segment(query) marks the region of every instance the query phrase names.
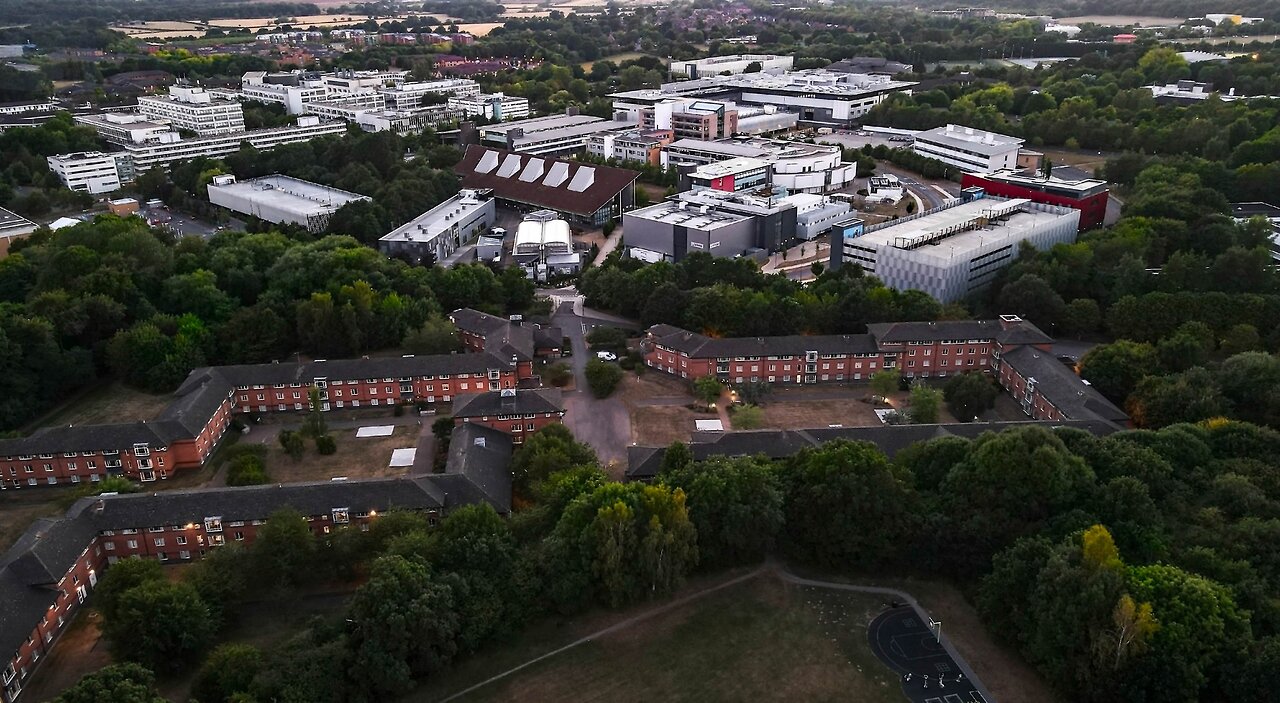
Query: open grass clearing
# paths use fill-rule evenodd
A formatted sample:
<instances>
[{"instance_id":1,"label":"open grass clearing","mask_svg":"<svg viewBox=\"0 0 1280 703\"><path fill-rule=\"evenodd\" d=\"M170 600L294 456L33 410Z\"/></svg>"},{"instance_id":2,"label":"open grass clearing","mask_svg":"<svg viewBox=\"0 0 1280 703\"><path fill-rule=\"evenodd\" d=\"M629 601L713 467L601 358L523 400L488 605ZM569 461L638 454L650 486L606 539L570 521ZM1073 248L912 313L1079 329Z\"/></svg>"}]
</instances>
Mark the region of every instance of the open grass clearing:
<instances>
[{"instance_id":1,"label":"open grass clearing","mask_svg":"<svg viewBox=\"0 0 1280 703\"><path fill-rule=\"evenodd\" d=\"M463 697L467 701L737 701L754 700L855 701L866 703L899 703L902 699L896 676L876 660L867 645L866 624L883 608L879 597L793 586L767 574L682 605L549 658ZM582 631L571 622L557 636L547 637L547 628L533 628L509 644L492 648L437 678L405 701L435 701L573 640L572 631Z\"/></svg>"},{"instance_id":2,"label":"open grass clearing","mask_svg":"<svg viewBox=\"0 0 1280 703\"><path fill-rule=\"evenodd\" d=\"M715 414L698 414L683 406L649 406L634 408L631 413L632 429L632 441L641 446L666 446L676 441L688 442L695 428L695 420L715 418Z\"/></svg>"},{"instance_id":3,"label":"open grass clearing","mask_svg":"<svg viewBox=\"0 0 1280 703\"><path fill-rule=\"evenodd\" d=\"M123 423L154 419L175 399L169 394L152 394L130 388L118 380L102 384L72 398L49 411L29 424L27 429L48 426Z\"/></svg>"},{"instance_id":4,"label":"open grass clearing","mask_svg":"<svg viewBox=\"0 0 1280 703\"><path fill-rule=\"evenodd\" d=\"M761 405L764 416L763 427L775 429L794 429L821 428L836 424L848 427L881 425L873 410L875 406L853 398L844 399L771 402L767 400Z\"/></svg>"},{"instance_id":5,"label":"open grass clearing","mask_svg":"<svg viewBox=\"0 0 1280 703\"><path fill-rule=\"evenodd\" d=\"M644 52L631 51L614 54L590 61L584 61L581 65L585 70L590 70L593 64L599 61L610 61L616 64L620 64L625 61L637 59L651 55Z\"/></svg>"}]
</instances>

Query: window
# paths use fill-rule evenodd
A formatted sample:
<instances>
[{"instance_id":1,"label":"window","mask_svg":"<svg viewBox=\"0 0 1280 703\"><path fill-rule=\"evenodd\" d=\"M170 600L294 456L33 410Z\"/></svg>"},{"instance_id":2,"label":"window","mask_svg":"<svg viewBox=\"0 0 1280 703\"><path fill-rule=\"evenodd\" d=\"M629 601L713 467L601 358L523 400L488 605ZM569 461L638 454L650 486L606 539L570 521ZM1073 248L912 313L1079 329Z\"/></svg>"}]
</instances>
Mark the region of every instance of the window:
<instances>
[{"instance_id":1,"label":"window","mask_svg":"<svg viewBox=\"0 0 1280 703\"><path fill-rule=\"evenodd\" d=\"M206 517L204 521L206 532L216 533L222 531L222 521L221 516L216 516L212 517Z\"/></svg>"},{"instance_id":2,"label":"window","mask_svg":"<svg viewBox=\"0 0 1280 703\"><path fill-rule=\"evenodd\" d=\"M182 535L178 535L175 539L177 545L187 545L187 537Z\"/></svg>"},{"instance_id":3,"label":"window","mask_svg":"<svg viewBox=\"0 0 1280 703\"><path fill-rule=\"evenodd\" d=\"M159 547L164 547L166 542L165 538L154 538L154 546Z\"/></svg>"},{"instance_id":4,"label":"window","mask_svg":"<svg viewBox=\"0 0 1280 703\"><path fill-rule=\"evenodd\" d=\"M344 507L342 508L334 508L331 513L332 522L336 524L348 524L350 519L349 508Z\"/></svg>"},{"instance_id":5,"label":"window","mask_svg":"<svg viewBox=\"0 0 1280 703\"><path fill-rule=\"evenodd\" d=\"M116 547L115 542L109 541L104 543L104 546L107 551L114 551Z\"/></svg>"},{"instance_id":6,"label":"window","mask_svg":"<svg viewBox=\"0 0 1280 703\"><path fill-rule=\"evenodd\" d=\"M130 549L138 549L138 544L137 540L127 540L126 546Z\"/></svg>"}]
</instances>

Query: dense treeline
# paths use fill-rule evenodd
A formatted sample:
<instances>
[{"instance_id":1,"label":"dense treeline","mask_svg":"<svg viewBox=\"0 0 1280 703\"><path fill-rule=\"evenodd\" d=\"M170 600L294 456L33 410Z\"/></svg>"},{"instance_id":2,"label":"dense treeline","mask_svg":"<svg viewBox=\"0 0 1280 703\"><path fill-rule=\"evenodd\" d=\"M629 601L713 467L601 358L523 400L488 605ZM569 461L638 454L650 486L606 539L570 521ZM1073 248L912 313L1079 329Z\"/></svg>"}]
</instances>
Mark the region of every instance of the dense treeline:
<instances>
[{"instance_id":1,"label":"dense treeline","mask_svg":"<svg viewBox=\"0 0 1280 703\"><path fill-rule=\"evenodd\" d=\"M434 315L468 305L500 314L529 307L533 288L518 271L498 275L480 264L450 268L413 268L345 236L331 236L304 243L277 233L221 233L207 240L193 236L174 241L137 219L102 215L93 222L34 237L0 263L0 329L12 351L4 356L3 393L10 400L0 408L0 428L13 429L59 399L67 389L91 381L96 373L114 373L130 383L152 391L172 390L194 366L224 363L258 363L286 358L296 352L334 358L395 346Z\"/></svg>"},{"instance_id":2,"label":"dense treeline","mask_svg":"<svg viewBox=\"0 0 1280 703\"><path fill-rule=\"evenodd\" d=\"M1224 101L1212 98L1191 106L1159 105L1142 86L1188 78L1209 82L1224 94L1231 90L1247 95L1280 95L1280 51L1270 49L1223 64L1207 62L1190 66L1171 48L1156 48L1140 55L1124 51L1107 57L1091 53L1079 61L1035 71L1018 68L983 70L979 74L1000 82L989 84L952 84L911 95L897 94L874 108L867 119L868 123L910 129L930 129L950 122L1025 137L1034 145L1063 145L1076 149L1130 150L1164 154L1186 154L1245 164L1255 140L1280 141L1280 100Z\"/></svg>"},{"instance_id":3,"label":"dense treeline","mask_svg":"<svg viewBox=\"0 0 1280 703\"><path fill-rule=\"evenodd\" d=\"M362 583L341 615L314 623L283 646L262 652L243 644L224 644L206 658L192 694L198 700L350 701L384 700L400 694L542 615L575 613L593 606L619 607L669 595L697 568L710 573L780 553L799 563L850 574L909 573L955 580L972 592L990 629L1024 654L1062 694L1079 701L1263 701L1275 680L1280 619L1276 541L1280 495L1280 433L1242 423L1214 422L1096 437L1077 430L1029 428L986 434L975 440L944 438L913 445L890 460L872 444L840 441L777 462L749 457L694 462L683 444L670 447L656 485L609 483L590 452L559 426L541 430L516 453L522 469L517 513L503 521L487 505L461 508L432 529L421 515L393 512L378 517L368 532L342 528L317 541L299 514L285 511L271 517L250 549L221 548L178 583L158 582L155 563L131 562L108 571L96 596L110 643L123 657L166 670L196 662L245 600L290 596L315 576ZM175 642L164 634L183 627L194 636ZM329 566L324 575L304 570L312 562ZM83 686L109 686L88 678Z\"/></svg>"},{"instance_id":4,"label":"dense treeline","mask_svg":"<svg viewBox=\"0 0 1280 703\"><path fill-rule=\"evenodd\" d=\"M753 260L720 258L696 252L677 263L645 264L637 260L611 255L602 266L584 271L578 286L589 304L640 320L644 326L662 322L714 336L749 336L805 333L826 334L864 331L866 323L965 317L963 307L941 305L929 295L916 290L898 291L885 287L878 279L864 274L858 266L846 266L838 272L825 272L807 286L779 275L764 275Z\"/></svg>"},{"instance_id":5,"label":"dense treeline","mask_svg":"<svg viewBox=\"0 0 1280 703\"><path fill-rule=\"evenodd\" d=\"M9 129L0 134L0 207L6 207L30 217L42 217L54 209L67 208L82 209L92 204L93 198L85 193L74 192L64 188L57 176L50 171L45 157L69 152L100 150L104 144L92 128L76 124L69 113L60 112L38 127ZM22 187L35 187L20 197L15 190Z\"/></svg>"}]
</instances>

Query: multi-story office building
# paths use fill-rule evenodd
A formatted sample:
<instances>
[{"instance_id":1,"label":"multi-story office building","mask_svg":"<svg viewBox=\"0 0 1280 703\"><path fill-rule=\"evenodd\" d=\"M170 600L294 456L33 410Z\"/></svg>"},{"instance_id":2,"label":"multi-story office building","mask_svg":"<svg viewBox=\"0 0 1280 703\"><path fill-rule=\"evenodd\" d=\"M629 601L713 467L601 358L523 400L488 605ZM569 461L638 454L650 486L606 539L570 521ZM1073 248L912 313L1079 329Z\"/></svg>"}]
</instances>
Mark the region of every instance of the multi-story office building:
<instances>
[{"instance_id":1,"label":"multi-story office building","mask_svg":"<svg viewBox=\"0 0 1280 703\"><path fill-rule=\"evenodd\" d=\"M585 150L588 139L594 135L611 132L626 132L634 129L636 125L622 121L612 121L588 115L568 114L525 119L485 126L479 129L481 144L517 152L539 155L558 156L580 153Z\"/></svg>"},{"instance_id":2,"label":"multi-story office building","mask_svg":"<svg viewBox=\"0 0 1280 703\"><path fill-rule=\"evenodd\" d=\"M433 262L447 265L447 259L462 246L487 233L496 221L496 209L492 191L463 189L458 194L380 238L378 244L378 249L389 256L405 257L417 264Z\"/></svg>"},{"instance_id":3,"label":"multi-story office building","mask_svg":"<svg viewBox=\"0 0 1280 703\"><path fill-rule=\"evenodd\" d=\"M369 197L277 174L239 182L233 175L215 176L207 187L209 203L268 222L296 224L314 233L324 231L332 214L347 204L359 201L370 201Z\"/></svg>"},{"instance_id":4,"label":"multi-story office building","mask_svg":"<svg viewBox=\"0 0 1280 703\"><path fill-rule=\"evenodd\" d=\"M98 152L80 152L46 157L46 160L51 171L56 174L67 188L96 195L117 190L122 186L122 180L118 166L118 154Z\"/></svg>"},{"instance_id":5,"label":"multi-story office building","mask_svg":"<svg viewBox=\"0 0 1280 703\"><path fill-rule=\"evenodd\" d=\"M837 222L833 227L830 263L833 269L848 264L857 264L892 288L920 290L945 303L962 300L988 285L999 271L1014 261L1023 242L1043 251L1057 244L1075 241L1081 212L1073 209L1037 203L1024 199L1009 200L985 197L979 191L973 199L956 201L940 208L879 225L867 226L858 218Z\"/></svg>"},{"instance_id":6,"label":"multi-story office building","mask_svg":"<svg viewBox=\"0 0 1280 703\"><path fill-rule=\"evenodd\" d=\"M916 134L912 146L913 152L970 171L989 172L1016 168L1017 156L1024 139L952 124L944 126Z\"/></svg>"},{"instance_id":7,"label":"multi-story office building","mask_svg":"<svg viewBox=\"0 0 1280 703\"><path fill-rule=\"evenodd\" d=\"M245 132L245 126L242 108L238 102L216 98L202 88L182 85L169 86L168 96L143 96L138 99L138 111L149 121L169 124L172 129L189 131L198 136L211 136Z\"/></svg>"},{"instance_id":8,"label":"multi-story office building","mask_svg":"<svg viewBox=\"0 0 1280 703\"><path fill-rule=\"evenodd\" d=\"M975 187L981 188L989 195L1008 198L1025 198L1036 202L1073 208L1080 211L1080 230L1087 230L1104 225L1110 189L1104 179L1078 179L1072 180L1013 170L1004 170L990 173L964 173L961 183L964 188Z\"/></svg>"},{"instance_id":9,"label":"multi-story office building","mask_svg":"<svg viewBox=\"0 0 1280 703\"><path fill-rule=\"evenodd\" d=\"M681 175L683 183L693 190L707 189L728 192L752 191L767 186L771 183L771 168L768 162L747 157L739 157L694 167L690 172Z\"/></svg>"},{"instance_id":10,"label":"multi-story office building","mask_svg":"<svg viewBox=\"0 0 1280 703\"><path fill-rule=\"evenodd\" d=\"M73 116L76 122L93 128L104 140L113 145L122 146L175 137L164 137L169 134L177 134L167 122L158 123L150 121L140 113L119 111L96 114L79 115Z\"/></svg>"},{"instance_id":11,"label":"multi-story office building","mask_svg":"<svg viewBox=\"0 0 1280 703\"><path fill-rule=\"evenodd\" d=\"M124 152L128 157L134 174L142 173L156 166L167 167L174 162L202 156L214 157L234 153L246 142L260 150L269 150L282 144L306 141L322 136L342 134L346 129L346 124L339 122L322 122L314 116L300 116L297 126L272 128L219 136L182 139L175 133L169 132L170 136L140 144L125 145Z\"/></svg>"},{"instance_id":12,"label":"multi-story office building","mask_svg":"<svg viewBox=\"0 0 1280 703\"><path fill-rule=\"evenodd\" d=\"M784 201L795 205L797 214L796 235L799 239L812 240L828 232L835 223L847 216L852 207L846 202L834 200L824 196L806 193L797 193L785 197Z\"/></svg>"},{"instance_id":13,"label":"multi-story office building","mask_svg":"<svg viewBox=\"0 0 1280 703\"><path fill-rule=\"evenodd\" d=\"M421 106L424 97L429 95L466 97L480 95L480 84L468 79L441 79L428 81L400 83L391 87L385 87L380 90L387 110L410 110Z\"/></svg>"},{"instance_id":14,"label":"multi-story office building","mask_svg":"<svg viewBox=\"0 0 1280 703\"><path fill-rule=\"evenodd\" d=\"M754 67L758 71L788 71L794 66L794 57L789 55L749 54L715 56L707 58L688 61L680 61L672 60L669 64L669 72L673 75L683 75L692 79L725 74L741 74Z\"/></svg>"},{"instance_id":15,"label":"multi-story office building","mask_svg":"<svg viewBox=\"0 0 1280 703\"><path fill-rule=\"evenodd\" d=\"M639 126L646 130L660 129L672 131L677 138L708 140L732 136L738 132L738 112L733 104L720 101L674 98L643 109L639 112Z\"/></svg>"},{"instance_id":16,"label":"multi-story office building","mask_svg":"<svg viewBox=\"0 0 1280 703\"><path fill-rule=\"evenodd\" d=\"M704 165L732 159L749 158L770 164L772 183L789 191L820 194L830 192L851 185L856 176L856 163L843 161L841 149L836 145L802 143L756 137L738 137L713 141L682 139L674 141L663 148L662 163L664 167L675 166L684 171Z\"/></svg>"},{"instance_id":17,"label":"multi-story office building","mask_svg":"<svg viewBox=\"0 0 1280 703\"><path fill-rule=\"evenodd\" d=\"M307 103L315 101L322 101L328 96L328 89L318 77L310 78L300 71L283 73L251 72L243 74L240 95L243 99L284 105L289 114L303 114Z\"/></svg>"},{"instance_id":18,"label":"multi-story office building","mask_svg":"<svg viewBox=\"0 0 1280 703\"><path fill-rule=\"evenodd\" d=\"M674 133L670 130L630 130L625 132L603 132L590 135L585 143L587 153L600 158L613 160L624 163L642 163L654 166L660 166L662 147L674 141Z\"/></svg>"},{"instance_id":19,"label":"multi-story office building","mask_svg":"<svg viewBox=\"0 0 1280 703\"><path fill-rule=\"evenodd\" d=\"M467 115L497 121L516 119L527 117L530 113L528 100L522 97L508 96L501 93L479 94L464 96L449 97L447 105L451 108L460 110Z\"/></svg>"}]
</instances>

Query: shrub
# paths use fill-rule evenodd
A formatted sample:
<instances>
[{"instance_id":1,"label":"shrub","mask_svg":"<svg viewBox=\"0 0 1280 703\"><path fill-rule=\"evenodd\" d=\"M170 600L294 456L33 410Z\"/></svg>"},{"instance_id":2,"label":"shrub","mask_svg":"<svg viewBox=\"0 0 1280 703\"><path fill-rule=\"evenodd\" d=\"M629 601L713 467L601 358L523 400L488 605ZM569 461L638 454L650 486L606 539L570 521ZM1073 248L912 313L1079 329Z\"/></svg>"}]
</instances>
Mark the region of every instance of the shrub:
<instances>
[{"instance_id":1,"label":"shrub","mask_svg":"<svg viewBox=\"0 0 1280 703\"><path fill-rule=\"evenodd\" d=\"M227 486L262 485L270 482L270 476L266 473L264 463L260 457L252 453L241 453L232 459L227 471Z\"/></svg>"},{"instance_id":2,"label":"shrub","mask_svg":"<svg viewBox=\"0 0 1280 703\"><path fill-rule=\"evenodd\" d=\"M335 453L337 449L335 439L330 435L322 435L315 438L316 447L319 454L324 455L331 455Z\"/></svg>"},{"instance_id":3,"label":"shrub","mask_svg":"<svg viewBox=\"0 0 1280 703\"><path fill-rule=\"evenodd\" d=\"M759 428L763 423L763 412L757 405L745 405L736 407L732 414L731 421L734 429L739 430L747 430Z\"/></svg>"},{"instance_id":4,"label":"shrub","mask_svg":"<svg viewBox=\"0 0 1280 703\"><path fill-rule=\"evenodd\" d=\"M591 359L587 364L585 373L588 384L593 394L598 398L605 398L612 394L623 377L623 372L621 368L615 365L604 362L598 359Z\"/></svg>"},{"instance_id":5,"label":"shrub","mask_svg":"<svg viewBox=\"0 0 1280 703\"><path fill-rule=\"evenodd\" d=\"M288 455L296 461L301 459L305 449L303 436L296 431L288 430L281 430L278 436L278 440L282 447Z\"/></svg>"},{"instance_id":6,"label":"shrub","mask_svg":"<svg viewBox=\"0 0 1280 703\"><path fill-rule=\"evenodd\" d=\"M542 373L543 379L549 384L556 387L562 387L568 384L572 378L572 372L569 366L564 363L557 363L547 366Z\"/></svg>"},{"instance_id":7,"label":"shrub","mask_svg":"<svg viewBox=\"0 0 1280 703\"><path fill-rule=\"evenodd\" d=\"M394 406L393 415L396 417L400 417L404 415L405 409L403 404L397 404Z\"/></svg>"}]
</instances>

